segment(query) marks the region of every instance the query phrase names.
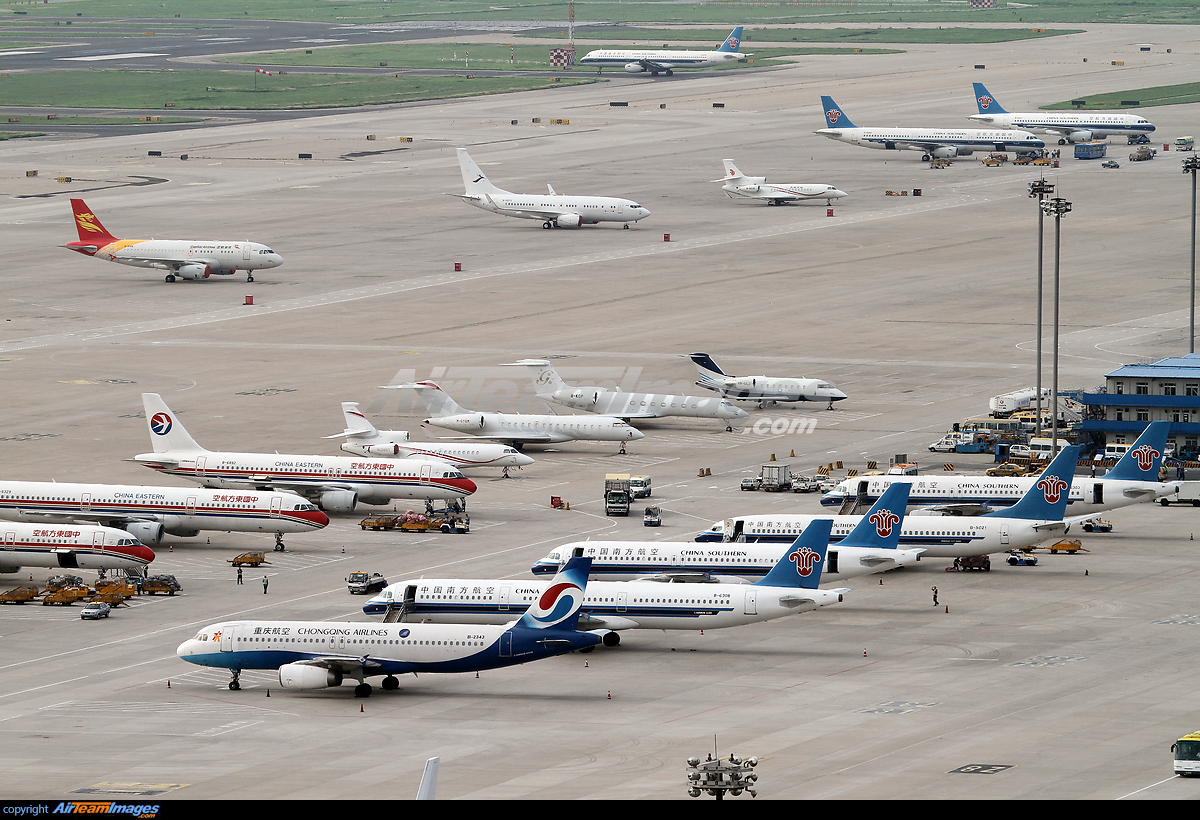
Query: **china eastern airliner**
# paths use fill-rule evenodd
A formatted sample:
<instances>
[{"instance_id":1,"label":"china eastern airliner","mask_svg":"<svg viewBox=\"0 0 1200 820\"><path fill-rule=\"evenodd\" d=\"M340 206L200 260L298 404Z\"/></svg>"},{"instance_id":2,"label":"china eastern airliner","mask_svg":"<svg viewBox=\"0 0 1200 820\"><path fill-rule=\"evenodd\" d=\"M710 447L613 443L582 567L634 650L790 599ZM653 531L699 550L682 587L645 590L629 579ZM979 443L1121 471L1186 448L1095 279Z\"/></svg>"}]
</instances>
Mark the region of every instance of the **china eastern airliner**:
<instances>
[{"instance_id":1,"label":"china eastern airliner","mask_svg":"<svg viewBox=\"0 0 1200 820\"><path fill-rule=\"evenodd\" d=\"M155 557L153 551L140 543L129 532L108 527L88 525L52 525L37 523L1 522L0 531L3 541L0 545L0 572L11 573L25 567L76 569L97 571L112 570L133 570L140 573Z\"/></svg>"},{"instance_id":2,"label":"china eastern airliner","mask_svg":"<svg viewBox=\"0 0 1200 820\"><path fill-rule=\"evenodd\" d=\"M166 271L165 282L172 283L179 277L189 280L205 279L213 275L231 275L240 270L247 272L247 282L254 282L254 270L275 268L282 264L282 257L268 246L244 240L156 240L118 239L109 233L82 199L71 199L79 240L62 246L84 255L132 266Z\"/></svg>"}]
</instances>

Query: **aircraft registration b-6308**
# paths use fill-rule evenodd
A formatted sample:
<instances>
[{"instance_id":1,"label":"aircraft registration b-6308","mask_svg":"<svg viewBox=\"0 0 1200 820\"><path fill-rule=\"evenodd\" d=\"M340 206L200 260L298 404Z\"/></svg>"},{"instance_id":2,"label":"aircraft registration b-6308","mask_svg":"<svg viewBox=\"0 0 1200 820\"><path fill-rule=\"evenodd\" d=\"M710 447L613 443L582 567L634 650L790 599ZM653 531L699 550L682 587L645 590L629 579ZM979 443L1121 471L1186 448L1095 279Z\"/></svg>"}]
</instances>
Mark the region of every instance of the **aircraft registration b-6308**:
<instances>
[{"instance_id":1,"label":"aircraft registration b-6308","mask_svg":"<svg viewBox=\"0 0 1200 820\"><path fill-rule=\"evenodd\" d=\"M765 177L747 177L739 170L732 159L723 159L726 176L712 182L723 182L723 189L729 197L738 196L754 199L766 200L768 205L781 205L794 201L826 199L826 204L831 205L833 199L847 196L846 192L842 191L831 185L815 183L767 183Z\"/></svg>"},{"instance_id":2,"label":"aircraft registration b-6308","mask_svg":"<svg viewBox=\"0 0 1200 820\"><path fill-rule=\"evenodd\" d=\"M82 254L126 265L167 271L165 282L175 282L177 276L189 280L205 279L212 275L231 275L240 270L247 271L247 282L254 282L254 270L275 268L282 264L282 257L267 246L249 241L155 240L118 239L109 233L81 199L71 199L79 240L62 246Z\"/></svg>"},{"instance_id":3,"label":"aircraft registration b-6308","mask_svg":"<svg viewBox=\"0 0 1200 820\"><path fill-rule=\"evenodd\" d=\"M0 572L13 573L24 567L35 567L90 570L135 570L141 573L145 566L154 560L154 552L124 530L94 525L51 525L39 523L4 522L0 527L3 542L0 546Z\"/></svg>"},{"instance_id":4,"label":"aircraft registration b-6308","mask_svg":"<svg viewBox=\"0 0 1200 820\"><path fill-rule=\"evenodd\" d=\"M923 152L923 160L934 158L947 159L977 151L1013 151L1019 153L1027 153L1045 148L1045 142L1027 131L1011 130L892 128L856 127L829 96L821 96L827 128L813 132L828 138L864 147L889 150L918 150Z\"/></svg>"},{"instance_id":5,"label":"aircraft registration b-6308","mask_svg":"<svg viewBox=\"0 0 1200 820\"><path fill-rule=\"evenodd\" d=\"M601 222L619 222L628 230L629 225L649 216L650 212L632 200L608 197L559 195L548 185L548 194L537 195L514 193L495 187L463 148L457 150L465 192L460 198L478 208L505 216L543 221L543 228L578 228L585 224L597 224Z\"/></svg>"},{"instance_id":6,"label":"aircraft registration b-6308","mask_svg":"<svg viewBox=\"0 0 1200 820\"><path fill-rule=\"evenodd\" d=\"M184 478L212 488L272 488L289 490L314 500L324 510L334 512L352 512L360 501L365 504L382 505L399 498L462 500L476 491L476 485L456 468L442 460L409 458L364 460L351 457L208 451L198 445L158 394L143 394L145 413L154 452L138 455L133 460L159 472Z\"/></svg>"},{"instance_id":7,"label":"aircraft registration b-6308","mask_svg":"<svg viewBox=\"0 0 1200 820\"><path fill-rule=\"evenodd\" d=\"M751 55L739 53L743 27L738 25L716 50L705 51L633 49L599 49L588 52L579 62L582 66L597 67L600 74L604 67L623 67L626 72L634 74L649 72L653 77L661 73L671 77L674 69L712 67L737 62L746 62Z\"/></svg>"},{"instance_id":8,"label":"aircraft registration b-6308","mask_svg":"<svg viewBox=\"0 0 1200 820\"><path fill-rule=\"evenodd\" d=\"M1059 144L1085 142L1114 135L1148 135L1156 130L1154 125L1139 115L1120 112L1085 112L1081 111L1061 112L1042 111L1031 113L1017 113L1005 111L982 83L972 83L979 113L969 116L971 120L1004 128L1050 133L1060 137Z\"/></svg>"}]
</instances>

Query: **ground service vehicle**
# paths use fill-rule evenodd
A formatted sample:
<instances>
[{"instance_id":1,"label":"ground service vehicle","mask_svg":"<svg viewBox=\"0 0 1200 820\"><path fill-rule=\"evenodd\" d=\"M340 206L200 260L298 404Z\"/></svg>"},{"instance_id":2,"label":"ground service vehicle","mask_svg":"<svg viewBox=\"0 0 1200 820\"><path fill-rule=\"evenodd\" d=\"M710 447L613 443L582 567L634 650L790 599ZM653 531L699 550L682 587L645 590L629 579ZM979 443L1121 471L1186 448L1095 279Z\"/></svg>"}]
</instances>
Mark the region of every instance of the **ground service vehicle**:
<instances>
[{"instance_id":1,"label":"ground service vehicle","mask_svg":"<svg viewBox=\"0 0 1200 820\"><path fill-rule=\"evenodd\" d=\"M1177 138L1174 142L1174 146L1176 150L1182 150L1189 151L1194 150L1194 137L1189 136Z\"/></svg>"},{"instance_id":2,"label":"ground service vehicle","mask_svg":"<svg viewBox=\"0 0 1200 820\"><path fill-rule=\"evenodd\" d=\"M743 491L758 491L761 487L761 477L756 477L743 478L740 483L740 489Z\"/></svg>"},{"instance_id":3,"label":"ground service vehicle","mask_svg":"<svg viewBox=\"0 0 1200 820\"><path fill-rule=\"evenodd\" d=\"M109 617L111 610L109 604L101 602L93 602L87 604L83 609L80 614L81 619L91 619L96 620Z\"/></svg>"},{"instance_id":4,"label":"ground service vehicle","mask_svg":"<svg viewBox=\"0 0 1200 820\"><path fill-rule=\"evenodd\" d=\"M1011 462L1006 462L990 468L985 471L986 475L991 477L1006 476L1022 476L1026 474L1026 468Z\"/></svg>"},{"instance_id":5,"label":"ground service vehicle","mask_svg":"<svg viewBox=\"0 0 1200 820\"><path fill-rule=\"evenodd\" d=\"M148 577L143 580L141 586L141 591L146 594L154 595L160 592L164 592L172 597L175 592L181 590L181 586L177 581L173 575L162 574Z\"/></svg>"},{"instance_id":6,"label":"ground service vehicle","mask_svg":"<svg viewBox=\"0 0 1200 820\"><path fill-rule=\"evenodd\" d=\"M368 594L384 590L387 586L386 578L379 573L358 572L351 572L347 578L348 591L352 594Z\"/></svg>"},{"instance_id":7,"label":"ground service vehicle","mask_svg":"<svg viewBox=\"0 0 1200 820\"><path fill-rule=\"evenodd\" d=\"M959 557L955 558L952 566L946 568L946 572L977 570L990 571L990 558L986 555L977 556Z\"/></svg>"},{"instance_id":8,"label":"ground service vehicle","mask_svg":"<svg viewBox=\"0 0 1200 820\"><path fill-rule=\"evenodd\" d=\"M1195 732L1182 737L1173 744L1172 749L1174 757L1174 771L1177 775L1184 776L1200 775L1200 732Z\"/></svg>"},{"instance_id":9,"label":"ground service vehicle","mask_svg":"<svg viewBox=\"0 0 1200 820\"><path fill-rule=\"evenodd\" d=\"M1140 133L1138 134L1134 134L1128 135L1128 144L1133 145L1150 144L1150 139L1148 135L1144 133Z\"/></svg>"},{"instance_id":10,"label":"ground service vehicle","mask_svg":"<svg viewBox=\"0 0 1200 820\"><path fill-rule=\"evenodd\" d=\"M630 476L630 486L631 494L634 499L645 498L651 497L652 493L651 478L647 476Z\"/></svg>"},{"instance_id":11,"label":"ground service vehicle","mask_svg":"<svg viewBox=\"0 0 1200 820\"><path fill-rule=\"evenodd\" d=\"M1014 552L1007 557L1006 561L1009 565L1016 566L1036 566L1038 562L1038 558L1034 555L1023 552Z\"/></svg>"},{"instance_id":12,"label":"ground service vehicle","mask_svg":"<svg viewBox=\"0 0 1200 820\"><path fill-rule=\"evenodd\" d=\"M1063 539L1048 547L1051 554L1057 554L1060 552L1066 552L1070 554L1074 554L1080 552L1087 552L1089 551L1082 547L1082 542L1078 539Z\"/></svg>"},{"instance_id":13,"label":"ground service vehicle","mask_svg":"<svg viewBox=\"0 0 1200 820\"><path fill-rule=\"evenodd\" d=\"M607 474L605 481L604 495L606 516L629 516L631 499L630 482L630 476L626 474Z\"/></svg>"},{"instance_id":14,"label":"ground service vehicle","mask_svg":"<svg viewBox=\"0 0 1200 820\"><path fill-rule=\"evenodd\" d=\"M1155 158L1157 151L1146 146L1141 146L1129 155L1129 161L1134 162L1145 161Z\"/></svg>"},{"instance_id":15,"label":"ground service vehicle","mask_svg":"<svg viewBox=\"0 0 1200 820\"><path fill-rule=\"evenodd\" d=\"M791 490L791 482L790 465L772 464L766 464L761 466L760 475L760 488L765 491L771 492Z\"/></svg>"},{"instance_id":16,"label":"ground service vehicle","mask_svg":"<svg viewBox=\"0 0 1200 820\"><path fill-rule=\"evenodd\" d=\"M1074 155L1076 159L1089 159L1102 158L1106 156L1107 142L1089 142L1087 143L1077 143L1074 148Z\"/></svg>"},{"instance_id":17,"label":"ground service vehicle","mask_svg":"<svg viewBox=\"0 0 1200 820\"><path fill-rule=\"evenodd\" d=\"M643 522L644 526L653 527L657 527L661 525L661 509L657 506L649 506L645 508Z\"/></svg>"},{"instance_id":18,"label":"ground service vehicle","mask_svg":"<svg viewBox=\"0 0 1200 820\"><path fill-rule=\"evenodd\" d=\"M266 564L270 566L270 562L266 561L264 552L246 552L237 556L233 559L228 559L232 566L237 567L247 566L256 567Z\"/></svg>"},{"instance_id":19,"label":"ground service vehicle","mask_svg":"<svg viewBox=\"0 0 1200 820\"><path fill-rule=\"evenodd\" d=\"M1085 532L1089 532L1105 533L1112 532L1113 528L1112 523L1104 519L1096 518L1083 522L1082 528Z\"/></svg>"},{"instance_id":20,"label":"ground service vehicle","mask_svg":"<svg viewBox=\"0 0 1200 820\"><path fill-rule=\"evenodd\" d=\"M809 476L796 475L792 477L792 491L795 493L807 493L814 492L820 489L820 483L816 478Z\"/></svg>"},{"instance_id":21,"label":"ground service vehicle","mask_svg":"<svg viewBox=\"0 0 1200 820\"><path fill-rule=\"evenodd\" d=\"M39 590L36 586L24 585L0 594L0 603L22 604L27 601L34 600L37 595Z\"/></svg>"},{"instance_id":22,"label":"ground service vehicle","mask_svg":"<svg viewBox=\"0 0 1200 820\"><path fill-rule=\"evenodd\" d=\"M1189 503L1200 508L1200 481L1185 481L1180 483L1179 488L1176 493L1159 499L1159 503L1163 506L1168 506L1172 503Z\"/></svg>"}]
</instances>

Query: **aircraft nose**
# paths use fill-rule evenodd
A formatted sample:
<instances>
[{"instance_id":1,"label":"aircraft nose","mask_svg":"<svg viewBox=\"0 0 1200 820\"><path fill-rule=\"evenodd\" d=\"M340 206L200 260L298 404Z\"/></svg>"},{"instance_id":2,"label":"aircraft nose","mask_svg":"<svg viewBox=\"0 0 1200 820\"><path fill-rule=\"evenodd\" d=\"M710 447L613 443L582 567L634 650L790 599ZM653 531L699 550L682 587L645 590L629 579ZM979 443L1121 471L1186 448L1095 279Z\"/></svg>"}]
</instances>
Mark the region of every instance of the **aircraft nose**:
<instances>
[{"instance_id":1,"label":"aircraft nose","mask_svg":"<svg viewBox=\"0 0 1200 820\"><path fill-rule=\"evenodd\" d=\"M271 266L274 267L280 266L283 262L282 257L277 254L272 254L270 257Z\"/></svg>"},{"instance_id":2,"label":"aircraft nose","mask_svg":"<svg viewBox=\"0 0 1200 820\"><path fill-rule=\"evenodd\" d=\"M141 561L147 564L153 562L155 555L152 549L146 546L140 545L114 547L111 551L121 554L133 559Z\"/></svg>"},{"instance_id":3,"label":"aircraft nose","mask_svg":"<svg viewBox=\"0 0 1200 820\"><path fill-rule=\"evenodd\" d=\"M510 457L515 466L526 466L534 463L535 460L530 456L523 454L518 454L518 455Z\"/></svg>"},{"instance_id":4,"label":"aircraft nose","mask_svg":"<svg viewBox=\"0 0 1200 820\"><path fill-rule=\"evenodd\" d=\"M847 398L847 394L842 391L838 389L833 389L830 394L831 399L835 401L839 401Z\"/></svg>"},{"instance_id":5,"label":"aircraft nose","mask_svg":"<svg viewBox=\"0 0 1200 820\"><path fill-rule=\"evenodd\" d=\"M299 512L299 517L315 524L322 529L330 523L330 517L324 512L320 510L305 510Z\"/></svg>"},{"instance_id":6,"label":"aircraft nose","mask_svg":"<svg viewBox=\"0 0 1200 820\"><path fill-rule=\"evenodd\" d=\"M476 484L470 479L465 477L460 479L451 479L451 480L455 486L463 490L468 494L473 494L477 488Z\"/></svg>"},{"instance_id":7,"label":"aircraft nose","mask_svg":"<svg viewBox=\"0 0 1200 820\"><path fill-rule=\"evenodd\" d=\"M628 438L631 440L639 440L645 437L645 433L638 429L631 426L628 432Z\"/></svg>"},{"instance_id":8,"label":"aircraft nose","mask_svg":"<svg viewBox=\"0 0 1200 820\"><path fill-rule=\"evenodd\" d=\"M180 644L177 648L176 652L177 656L186 660L193 652L192 646L195 640L189 639Z\"/></svg>"}]
</instances>

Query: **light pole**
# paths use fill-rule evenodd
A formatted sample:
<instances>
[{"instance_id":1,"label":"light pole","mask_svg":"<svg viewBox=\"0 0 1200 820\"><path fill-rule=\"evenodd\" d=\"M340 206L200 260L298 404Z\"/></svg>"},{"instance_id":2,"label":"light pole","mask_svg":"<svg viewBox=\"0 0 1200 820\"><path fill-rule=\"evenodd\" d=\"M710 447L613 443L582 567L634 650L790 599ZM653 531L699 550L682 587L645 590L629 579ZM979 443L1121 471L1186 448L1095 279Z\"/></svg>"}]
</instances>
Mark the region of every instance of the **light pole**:
<instances>
[{"instance_id":1,"label":"light pole","mask_svg":"<svg viewBox=\"0 0 1200 820\"><path fill-rule=\"evenodd\" d=\"M1060 272L1060 252L1061 218L1071 211L1072 203L1060 197L1041 201L1041 207L1045 215L1055 217L1055 257L1054 280L1054 308L1053 327L1054 345L1052 399L1052 459L1058 455L1058 418L1059 334Z\"/></svg>"},{"instance_id":2,"label":"light pole","mask_svg":"<svg viewBox=\"0 0 1200 820\"><path fill-rule=\"evenodd\" d=\"M1036 355L1036 402L1037 416L1036 433L1039 437L1042 433L1042 366L1043 282L1043 232L1044 214L1040 204L1053 192L1054 185L1046 182L1043 178L1029 184L1029 197L1039 199L1037 282L1037 332Z\"/></svg>"},{"instance_id":3,"label":"light pole","mask_svg":"<svg viewBox=\"0 0 1200 820\"><path fill-rule=\"evenodd\" d=\"M1197 173L1200 168L1200 158L1194 154L1183 160L1183 173L1192 175L1192 212L1190 253L1191 261L1190 314L1190 340L1189 353L1195 353L1196 319L1196 227L1197 205Z\"/></svg>"}]
</instances>

